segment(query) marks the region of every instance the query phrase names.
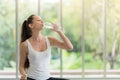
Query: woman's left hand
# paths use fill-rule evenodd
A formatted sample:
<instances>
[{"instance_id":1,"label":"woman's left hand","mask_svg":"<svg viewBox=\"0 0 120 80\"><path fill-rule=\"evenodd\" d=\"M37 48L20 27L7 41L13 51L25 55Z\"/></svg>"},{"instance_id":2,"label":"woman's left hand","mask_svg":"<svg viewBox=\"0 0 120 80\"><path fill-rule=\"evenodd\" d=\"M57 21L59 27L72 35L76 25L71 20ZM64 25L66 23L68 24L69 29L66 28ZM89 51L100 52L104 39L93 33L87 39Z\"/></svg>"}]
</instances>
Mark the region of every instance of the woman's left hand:
<instances>
[{"instance_id":1,"label":"woman's left hand","mask_svg":"<svg viewBox=\"0 0 120 80\"><path fill-rule=\"evenodd\" d=\"M52 23L52 24L53 29L51 29L57 32L60 31L62 27L54 23Z\"/></svg>"}]
</instances>

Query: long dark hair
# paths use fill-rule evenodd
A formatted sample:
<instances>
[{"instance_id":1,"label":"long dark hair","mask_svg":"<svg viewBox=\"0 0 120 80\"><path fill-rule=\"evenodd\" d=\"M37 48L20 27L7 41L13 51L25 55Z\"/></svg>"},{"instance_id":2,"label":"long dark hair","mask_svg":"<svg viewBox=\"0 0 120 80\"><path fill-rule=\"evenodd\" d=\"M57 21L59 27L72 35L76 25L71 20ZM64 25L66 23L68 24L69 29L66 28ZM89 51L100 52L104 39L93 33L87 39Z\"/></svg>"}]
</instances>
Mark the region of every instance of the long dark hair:
<instances>
[{"instance_id":1,"label":"long dark hair","mask_svg":"<svg viewBox=\"0 0 120 80\"><path fill-rule=\"evenodd\" d=\"M27 20L24 21L22 25L21 38L21 44L23 42L32 36L32 32L29 26L30 22L31 24L33 20L33 16L35 15L30 15ZM28 57L27 57L24 64L24 68L28 68L30 65Z\"/></svg>"}]
</instances>

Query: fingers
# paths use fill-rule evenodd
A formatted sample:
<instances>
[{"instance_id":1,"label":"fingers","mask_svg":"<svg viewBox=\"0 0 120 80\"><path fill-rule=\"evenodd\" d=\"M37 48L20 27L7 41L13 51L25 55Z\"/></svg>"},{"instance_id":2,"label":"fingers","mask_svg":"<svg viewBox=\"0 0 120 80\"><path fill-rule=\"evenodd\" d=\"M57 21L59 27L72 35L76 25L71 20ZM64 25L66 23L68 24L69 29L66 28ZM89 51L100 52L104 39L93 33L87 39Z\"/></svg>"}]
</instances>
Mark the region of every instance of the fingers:
<instances>
[{"instance_id":1,"label":"fingers","mask_svg":"<svg viewBox=\"0 0 120 80\"><path fill-rule=\"evenodd\" d=\"M25 74L26 75L21 75L21 79L19 80L27 80L27 75Z\"/></svg>"},{"instance_id":2,"label":"fingers","mask_svg":"<svg viewBox=\"0 0 120 80\"><path fill-rule=\"evenodd\" d=\"M52 23L52 24L53 29L51 30L57 31L61 30L61 26L58 25L54 23Z\"/></svg>"}]
</instances>

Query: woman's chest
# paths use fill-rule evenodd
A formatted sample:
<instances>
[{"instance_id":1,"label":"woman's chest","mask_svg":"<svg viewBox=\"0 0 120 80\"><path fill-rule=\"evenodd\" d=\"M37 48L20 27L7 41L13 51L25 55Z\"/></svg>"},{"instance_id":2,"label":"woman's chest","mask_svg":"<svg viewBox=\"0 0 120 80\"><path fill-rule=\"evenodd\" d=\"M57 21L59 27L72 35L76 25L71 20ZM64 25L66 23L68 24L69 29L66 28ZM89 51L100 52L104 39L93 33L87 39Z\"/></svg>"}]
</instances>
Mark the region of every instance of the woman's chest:
<instances>
[{"instance_id":1,"label":"woman's chest","mask_svg":"<svg viewBox=\"0 0 120 80\"><path fill-rule=\"evenodd\" d=\"M41 52L46 50L47 48L47 43L44 41L40 41L42 42L31 42L31 44L32 48L36 51L40 51Z\"/></svg>"}]
</instances>

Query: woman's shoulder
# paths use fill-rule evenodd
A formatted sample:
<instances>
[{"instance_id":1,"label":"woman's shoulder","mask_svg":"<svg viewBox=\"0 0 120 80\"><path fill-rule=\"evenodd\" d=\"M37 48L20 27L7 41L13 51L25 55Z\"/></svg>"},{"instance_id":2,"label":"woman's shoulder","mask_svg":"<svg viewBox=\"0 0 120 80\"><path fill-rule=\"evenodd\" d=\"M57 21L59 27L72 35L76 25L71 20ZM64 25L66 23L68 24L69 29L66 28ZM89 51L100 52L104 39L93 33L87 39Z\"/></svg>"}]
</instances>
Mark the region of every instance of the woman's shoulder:
<instances>
[{"instance_id":1,"label":"woman's shoulder","mask_svg":"<svg viewBox=\"0 0 120 80\"><path fill-rule=\"evenodd\" d=\"M55 45L54 44L54 43L58 42L58 39L54 37L50 37L49 35L48 39L50 43L51 46Z\"/></svg>"},{"instance_id":2,"label":"woman's shoulder","mask_svg":"<svg viewBox=\"0 0 120 80\"><path fill-rule=\"evenodd\" d=\"M25 41L23 42L21 42L20 45L20 51L22 54L27 53L28 55L28 49L27 42Z\"/></svg>"},{"instance_id":3,"label":"woman's shoulder","mask_svg":"<svg viewBox=\"0 0 120 80\"><path fill-rule=\"evenodd\" d=\"M26 41L22 42L21 42L20 46L24 48L28 48L26 47L28 46Z\"/></svg>"},{"instance_id":4,"label":"woman's shoulder","mask_svg":"<svg viewBox=\"0 0 120 80\"><path fill-rule=\"evenodd\" d=\"M49 36L47 37L50 42L53 41L54 37Z\"/></svg>"},{"instance_id":5,"label":"woman's shoulder","mask_svg":"<svg viewBox=\"0 0 120 80\"><path fill-rule=\"evenodd\" d=\"M54 42L60 40L54 37L49 36L48 39L50 42Z\"/></svg>"},{"instance_id":6,"label":"woman's shoulder","mask_svg":"<svg viewBox=\"0 0 120 80\"><path fill-rule=\"evenodd\" d=\"M48 37L47 36L48 40L52 40L57 38L49 36Z\"/></svg>"}]
</instances>

